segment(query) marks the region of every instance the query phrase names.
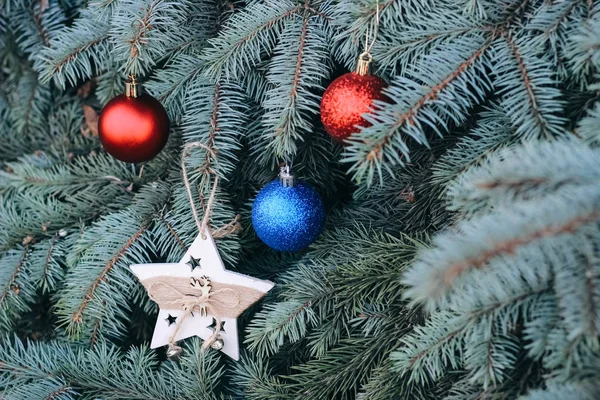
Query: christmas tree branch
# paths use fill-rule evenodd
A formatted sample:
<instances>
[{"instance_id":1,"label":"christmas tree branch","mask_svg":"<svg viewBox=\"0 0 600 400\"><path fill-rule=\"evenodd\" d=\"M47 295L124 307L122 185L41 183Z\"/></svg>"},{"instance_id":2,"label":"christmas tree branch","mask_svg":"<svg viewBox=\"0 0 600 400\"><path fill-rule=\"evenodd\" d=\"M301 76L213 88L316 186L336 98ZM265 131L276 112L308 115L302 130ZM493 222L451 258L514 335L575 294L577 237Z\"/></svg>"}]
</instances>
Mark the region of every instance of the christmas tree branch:
<instances>
[{"instance_id":1,"label":"christmas tree branch","mask_svg":"<svg viewBox=\"0 0 600 400\"><path fill-rule=\"evenodd\" d=\"M508 65L502 67L502 63L507 63L506 52L499 50L498 68L498 83L501 89L500 93L504 93L508 95L502 103L507 110L507 114L513 119L518 134L530 136L534 135L548 137L562 133L560 126L562 118L552 115L562 108L559 101L560 93L557 89L547 88L542 95L541 86L549 86L554 82L549 68L542 59L537 59L531 54L525 54L519 49L518 45L508 32L504 32L503 37L508 47L511 56L508 60L514 60L515 67L518 71L511 74ZM519 96L516 82L522 84L526 96ZM528 63L523 59L528 56ZM527 107L522 103L528 103ZM503 58L504 62L499 59Z\"/></svg>"},{"instance_id":2,"label":"christmas tree branch","mask_svg":"<svg viewBox=\"0 0 600 400\"><path fill-rule=\"evenodd\" d=\"M392 124L387 133L380 141L375 144L373 149L367 154L367 159L381 158L382 148L388 144L395 130L399 129L403 124L414 124L414 119L417 113L430 101L438 97L439 93L446 88L472 65L474 61L481 57L490 45L492 40L489 40L480 48L476 51L453 71L440 82L434 86L403 114L398 115L396 121Z\"/></svg>"},{"instance_id":3,"label":"christmas tree branch","mask_svg":"<svg viewBox=\"0 0 600 400\"><path fill-rule=\"evenodd\" d=\"M556 277L555 289L558 300L558 313L565 322L566 342L575 343L586 340L586 338L597 338L600 331L600 283L596 276L597 263L596 258L598 253L592 244L583 242L570 262L564 263L570 267L568 272L556 264L554 272ZM574 350L568 353L576 353Z\"/></svg>"},{"instance_id":4,"label":"christmas tree branch","mask_svg":"<svg viewBox=\"0 0 600 400\"><path fill-rule=\"evenodd\" d=\"M432 249L421 254L404 278L404 283L411 287L404 294L413 299L413 303L424 303L430 309L453 307L453 298L459 295L461 285L473 280L484 267L489 271L498 271L488 276L494 281L493 276L502 270L507 259L514 258L511 267L507 272L524 273L528 265L518 257L514 259L515 254L521 255L537 251L563 235L578 235L600 219L600 210L593 203L596 195L591 188L584 187L577 193L587 196L586 202L569 204L565 209L565 190L545 199L513 205L509 209L501 208L494 212L462 222L456 227L456 231L441 234L434 240ZM458 254L451 249L469 245L469 251ZM539 272L547 277L549 272ZM556 207L561 207L559 214ZM483 243L481 237L486 238Z\"/></svg>"},{"instance_id":5,"label":"christmas tree branch","mask_svg":"<svg viewBox=\"0 0 600 400\"><path fill-rule=\"evenodd\" d=\"M420 54L427 49L456 37L469 34L476 32L493 32L496 28L495 24L487 26L476 26L460 27L432 33L417 31L418 36L408 39L402 36L408 36L412 32L402 32L402 34L392 36L393 39L400 39L400 42L386 42L384 38L374 48L374 57L379 61L381 65L389 65L393 67L392 72L396 72L397 66L403 66L413 61Z\"/></svg>"},{"instance_id":6,"label":"christmas tree branch","mask_svg":"<svg viewBox=\"0 0 600 400\"><path fill-rule=\"evenodd\" d=\"M548 37L552 35L556 30L558 30L561 25L570 14L574 11L576 7L580 5L579 2L573 2L569 4L567 2L565 5L565 9L561 12L553 23L545 29L544 33L543 31L544 36Z\"/></svg>"},{"instance_id":7,"label":"christmas tree branch","mask_svg":"<svg viewBox=\"0 0 600 400\"><path fill-rule=\"evenodd\" d=\"M473 333L482 327L488 326L496 321L512 321L515 325L520 315L519 310L526 310L549 290L548 286L542 286L535 289L527 289L522 293L517 293L501 300L482 304L473 310L447 311L440 311L431 315L424 326L416 326L412 332L401 339L405 346L392 353L390 358L394 363L392 370L403 374L410 373L410 380L420 385L440 379L448 368L457 370L465 360L463 343L467 343L467 351L471 351L476 342L481 340L481 335ZM502 360L498 366L496 373L507 368L507 364L514 363L514 359ZM508 331L514 325L504 325L503 329ZM458 352L458 358L451 355L454 351ZM421 368L427 364L432 368ZM487 368L484 363L479 368Z\"/></svg>"},{"instance_id":8,"label":"christmas tree branch","mask_svg":"<svg viewBox=\"0 0 600 400\"><path fill-rule=\"evenodd\" d=\"M461 177L467 178L453 181L448 187L449 208L471 215L500 206L507 200L524 200L541 199L557 190L571 186L594 184L600 177L600 169L594 160L597 156L597 152L584 145L574 142L569 149L577 149L574 153L559 143L534 143L515 148L500 149L493 157L489 157L480 164L480 168L465 171ZM519 163L525 167L515 171L514 163ZM551 164L545 160L555 160Z\"/></svg>"},{"instance_id":9,"label":"christmas tree branch","mask_svg":"<svg viewBox=\"0 0 600 400\"><path fill-rule=\"evenodd\" d=\"M594 6L591 14L593 17L589 19L588 23L581 26L573 33L569 35L565 51L567 59L567 63L573 73L579 80L584 82L588 81L593 82L593 77L597 72L600 65L600 40L598 35L600 31L600 18L597 17L597 6Z\"/></svg>"},{"instance_id":10,"label":"christmas tree branch","mask_svg":"<svg viewBox=\"0 0 600 400\"><path fill-rule=\"evenodd\" d=\"M95 292L100 284L106 281L107 276L115 265L126 253L129 249L147 230L147 226L143 226L135 232L123 246L106 264L98 276L84 293L81 303L72 316L72 320L74 324L78 325L83 322L83 314L90 301L94 298Z\"/></svg>"},{"instance_id":11,"label":"christmas tree branch","mask_svg":"<svg viewBox=\"0 0 600 400\"><path fill-rule=\"evenodd\" d=\"M5 217L0 225L8 229L0 231L0 236L4 241L4 245L7 249L24 238L30 235L32 239L42 237L83 221L87 221L106 211L120 207L131 199L131 194L125 183L140 182L124 164L106 156L97 156L83 157L67 164L61 160L43 153L23 157L17 162L10 163L9 172L0 172L0 191L8 194L0 213L4 213ZM151 167L147 175L141 181L148 180L152 173ZM123 181L114 175L122 176ZM45 201L40 202L37 196Z\"/></svg>"},{"instance_id":12,"label":"christmas tree branch","mask_svg":"<svg viewBox=\"0 0 600 400\"><path fill-rule=\"evenodd\" d=\"M431 394L427 387L423 387L412 382L405 376L392 371L392 362L388 356L382 360L380 365L373 370L367 382L363 384L357 398L365 398L371 400L389 400L396 396L399 398L409 398L417 400L425 400L430 399Z\"/></svg>"},{"instance_id":13,"label":"christmas tree branch","mask_svg":"<svg viewBox=\"0 0 600 400\"><path fill-rule=\"evenodd\" d=\"M22 254L14 269L14 272L10 276L5 285L5 287L0 294L0 304L8 297L10 290L14 290L17 295L17 288L13 286L16 280L20 273L26 257L28 248L24 247L22 251Z\"/></svg>"},{"instance_id":14,"label":"christmas tree branch","mask_svg":"<svg viewBox=\"0 0 600 400\"><path fill-rule=\"evenodd\" d=\"M589 110L587 116L579 121L576 133L579 136L586 142L592 146L596 147L600 146L600 132L596 128L600 122L600 103L596 103L594 107Z\"/></svg>"},{"instance_id":15,"label":"christmas tree branch","mask_svg":"<svg viewBox=\"0 0 600 400\"><path fill-rule=\"evenodd\" d=\"M586 313L588 317L588 325L587 334L592 337L598 336L599 332L600 323L598 306L600 303L598 296L599 289L596 282L593 280L594 268L593 261L588 258L585 264L585 293L584 300L587 309Z\"/></svg>"},{"instance_id":16,"label":"christmas tree branch","mask_svg":"<svg viewBox=\"0 0 600 400\"><path fill-rule=\"evenodd\" d=\"M43 399L46 400L53 400L62 398L63 396L64 395L73 393L73 388L72 388L68 385L63 385L58 388L50 393Z\"/></svg>"},{"instance_id":17,"label":"christmas tree branch","mask_svg":"<svg viewBox=\"0 0 600 400\"><path fill-rule=\"evenodd\" d=\"M22 190L32 191L59 190L65 193L75 193L85 187L113 185L121 185L125 187L138 181L137 176L123 163L114 160L105 155L99 155L91 157L80 157L67 164L51 155L40 152L31 156L22 157L18 162L5 163L11 172L0 171L0 191L13 187ZM47 164L39 166L35 162Z\"/></svg>"},{"instance_id":18,"label":"christmas tree branch","mask_svg":"<svg viewBox=\"0 0 600 400\"><path fill-rule=\"evenodd\" d=\"M293 301L284 301L270 305L265 305L262 311L257 314L249 326L246 342L250 350L258 352L263 356L276 353L284 343L284 337L287 337L290 343L294 343L303 338L306 334L309 326L314 326L316 323L316 316L314 310L312 309L313 301L318 301L325 297L325 294L318 294L303 302Z\"/></svg>"},{"instance_id":19,"label":"christmas tree branch","mask_svg":"<svg viewBox=\"0 0 600 400\"><path fill-rule=\"evenodd\" d=\"M366 119L373 124L373 127L363 129L360 133L351 137L352 142L347 151L346 161L354 163L349 170L354 172L354 179L359 181L366 175L368 184L372 182L375 170L379 171L380 179L382 166L391 171L390 167L395 164L404 165L409 159L408 149L403 138L399 138L400 133L410 136L418 143L427 145L423 124L430 127L442 135L436 123L445 128L446 123L438 110L442 103L446 114L450 114L452 119L457 120L463 118L470 104L459 105L444 101L445 96L449 96L457 90L467 90L466 96L476 101L487 84L475 71L481 68L481 59L492 44L497 32L490 37L481 37L482 44L478 45L478 41L463 38L457 48L463 46L461 54L452 59L441 60L437 54L433 54L421 64L416 80L400 78L390 86L386 93L394 103L390 104L376 103L374 113ZM431 82L431 86L427 85L428 89L425 93L418 81ZM465 50L475 48L467 58L463 56ZM473 89L466 89L460 82L469 82ZM423 71L431 71L426 77ZM371 138L365 143L364 137ZM445 68L440 67L443 61ZM436 107L431 106L434 102Z\"/></svg>"},{"instance_id":20,"label":"christmas tree branch","mask_svg":"<svg viewBox=\"0 0 600 400\"><path fill-rule=\"evenodd\" d=\"M350 399L354 397L360 385L364 383L374 369L388 353L396 347L397 343L383 336L374 337L353 337L342 340L339 344L322 357L316 358L293 368L293 373L289 378L292 382L291 386L297 398L333 398Z\"/></svg>"},{"instance_id":21,"label":"christmas tree branch","mask_svg":"<svg viewBox=\"0 0 600 400\"><path fill-rule=\"evenodd\" d=\"M177 233L172 225L165 219L164 215L160 214L162 215L159 216L160 220L168 230L179 246L182 251L187 251L187 247L181 238Z\"/></svg>"},{"instance_id":22,"label":"christmas tree branch","mask_svg":"<svg viewBox=\"0 0 600 400\"><path fill-rule=\"evenodd\" d=\"M39 82L36 76L32 73L26 73L20 78L17 89L19 95L15 97L11 111L12 129L22 135L26 135L33 138L39 135L47 135L48 120L47 119L52 100L49 86Z\"/></svg>"},{"instance_id":23,"label":"christmas tree branch","mask_svg":"<svg viewBox=\"0 0 600 400\"><path fill-rule=\"evenodd\" d=\"M251 400L291 400L294 398L289 389L277 376L272 376L270 366L260 358L252 358L249 356L244 356L234 367L238 379L233 383L229 390L236 395Z\"/></svg>"},{"instance_id":24,"label":"christmas tree branch","mask_svg":"<svg viewBox=\"0 0 600 400\"><path fill-rule=\"evenodd\" d=\"M239 87L235 84L217 82L206 85L199 77L196 82L190 85L187 96L190 102L198 102L189 108L188 112L183 121L183 135L187 143L201 143L203 148L198 150L190 151L186 161L187 168L191 171L190 181L200 180L200 189L207 196L212 187L212 175L216 174L220 179L228 179L228 174L234 170L238 158L236 153L240 148L240 139L247 128L243 125L247 118L244 112L247 107Z\"/></svg>"},{"instance_id":25,"label":"christmas tree branch","mask_svg":"<svg viewBox=\"0 0 600 400\"><path fill-rule=\"evenodd\" d=\"M340 320L341 325L346 325L370 304L392 304L398 301L401 294L399 279L403 270L398 264L405 264L414 254L415 248L421 244L419 240L406 237L399 239L388 236L363 226L355 226L356 230L338 229L332 237L327 238L327 256L309 267L302 264L291 270L283 277L286 296L280 302L266 305L249 326L247 340L250 349L256 350L261 354L273 354L287 341L295 343L309 334L310 329L319 323L323 329L314 331L309 337L309 346L313 354L324 354L339 341L340 335L331 330L335 325L327 329L322 324L326 321ZM336 263L337 269L329 271L330 263ZM306 290L309 281L311 290ZM345 248L345 242L352 250ZM315 249L315 254L319 254L319 249Z\"/></svg>"},{"instance_id":26,"label":"christmas tree branch","mask_svg":"<svg viewBox=\"0 0 600 400\"><path fill-rule=\"evenodd\" d=\"M120 1L111 22L112 28L110 34L116 61L124 64L123 69L126 75L144 75L157 63L158 59L169 49L178 47L182 41L188 40L182 36L186 33L171 27L174 26L183 26L186 20L191 6L188 2L172 2L168 0L154 0L147 2L136 0Z\"/></svg>"},{"instance_id":27,"label":"christmas tree branch","mask_svg":"<svg viewBox=\"0 0 600 400\"><path fill-rule=\"evenodd\" d=\"M25 279L19 279L23 271L24 265L28 251L28 247L24 246L20 251L10 251L5 253L2 258L2 269L0 269L3 286L0 292L0 316L2 316L0 323L0 329L6 331L11 328L15 321L13 320L19 317L20 312L24 311L27 307L19 296L21 291L21 284L27 285L26 280L27 276L23 277Z\"/></svg>"},{"instance_id":28,"label":"christmas tree branch","mask_svg":"<svg viewBox=\"0 0 600 400\"><path fill-rule=\"evenodd\" d=\"M476 21L465 16L463 12L458 12L452 9L445 9L443 6L428 10L424 13L430 17L425 17L423 23L414 25L409 22L390 24L380 27L380 37L373 47L373 58L378 61L378 69L382 71L388 71L394 74L399 74L404 69L417 62L422 55L430 52L439 46L452 46L455 38L492 34L499 29L498 24L492 21Z\"/></svg>"},{"instance_id":29,"label":"christmas tree branch","mask_svg":"<svg viewBox=\"0 0 600 400\"><path fill-rule=\"evenodd\" d=\"M566 221L559 225L555 226L547 226L535 231L529 232L526 236L518 237L502 242L495 243L493 248L475 256L458 263L449 264L444 275L444 284L449 285L461 275L472 268L482 268L492 259L502 254L512 254L516 252L519 247L525 246L535 241L545 238L573 232L585 225L592 223L600 219L600 209L597 209L584 216L578 216Z\"/></svg>"},{"instance_id":30,"label":"christmas tree branch","mask_svg":"<svg viewBox=\"0 0 600 400\"><path fill-rule=\"evenodd\" d=\"M451 181L455 179L468 170L480 165L492 154L502 148L513 144L516 140L514 133L507 115L498 106L494 106L493 108L481 114L481 118L477 121L477 126L469 132L469 135L459 139L456 145L445 153L433 164L431 169L433 173L432 182L437 185L451 186Z\"/></svg>"},{"instance_id":31,"label":"christmas tree branch","mask_svg":"<svg viewBox=\"0 0 600 400\"><path fill-rule=\"evenodd\" d=\"M29 278L37 289L41 289L41 293L48 294L53 292L64 277L63 267L65 263L65 254L71 242L71 234L66 230L56 233L51 237L33 245L30 253L27 259L27 266L29 273Z\"/></svg>"},{"instance_id":32,"label":"christmas tree branch","mask_svg":"<svg viewBox=\"0 0 600 400\"><path fill-rule=\"evenodd\" d=\"M36 68L40 73L40 82L49 82L51 78L60 87L64 88L68 83L74 86L78 80L91 78L94 74L103 69L105 57L108 53L109 25L106 18L94 19L89 13L84 13L72 26L63 28L51 41L50 47L45 47L36 61Z\"/></svg>"},{"instance_id":33,"label":"christmas tree branch","mask_svg":"<svg viewBox=\"0 0 600 400\"><path fill-rule=\"evenodd\" d=\"M350 70L354 69L357 55L364 51L364 40L368 30L372 30L377 23L381 33L393 30L395 26L407 24L406 13L420 14L428 5L418 1L410 1L384 0L376 2L366 1L341 1L335 4L330 13L329 18L333 27L339 27L333 39L335 43L334 50L334 56L338 59ZM380 43L382 38L380 37L375 43L375 49ZM380 21L376 20L379 15Z\"/></svg>"},{"instance_id":34,"label":"christmas tree branch","mask_svg":"<svg viewBox=\"0 0 600 400\"><path fill-rule=\"evenodd\" d=\"M188 91L204 70L205 66L203 62L198 62L197 56L185 54L179 54L170 61L166 68L157 71L154 79L148 83L147 87L157 94L157 98L166 107L170 114L178 116L183 116L185 109L185 100Z\"/></svg>"},{"instance_id":35,"label":"christmas tree branch","mask_svg":"<svg viewBox=\"0 0 600 400\"><path fill-rule=\"evenodd\" d=\"M573 29L574 25L574 21L582 21L587 19L591 10L590 5L583 2L565 2L567 3L544 4L536 10L532 17L527 23L527 30L536 34L535 40L546 47L549 51L545 52L553 64L557 69L557 73L561 78L574 83L583 77L566 71L568 67L565 54L570 46L572 38L576 35L576 29Z\"/></svg>"},{"instance_id":36,"label":"christmas tree branch","mask_svg":"<svg viewBox=\"0 0 600 400\"><path fill-rule=\"evenodd\" d=\"M43 282L46 283L48 279L50 268L51 263L53 259L53 251L55 250L55 246L58 239L58 235L54 235L49 241L48 249L47 254L44 261L43 266L42 272ZM46 289L49 285L45 284L44 286Z\"/></svg>"},{"instance_id":37,"label":"christmas tree branch","mask_svg":"<svg viewBox=\"0 0 600 400\"><path fill-rule=\"evenodd\" d=\"M560 400L568 398L575 398L584 400L592 400L600 396L600 387L594 379L586 379L580 381L561 383L558 382L549 384L547 388L534 390L527 395L519 398L521 400Z\"/></svg>"},{"instance_id":38,"label":"christmas tree branch","mask_svg":"<svg viewBox=\"0 0 600 400\"><path fill-rule=\"evenodd\" d=\"M76 241L71 252L77 254L77 258L68 260L70 267L59 294L60 298L57 304L57 311L60 326L65 326L68 333L73 336L90 337L94 330L94 325L100 321L100 335L118 336L123 334L125 329L123 322L130 307L130 303L136 294L134 289L136 282L128 269L129 264L146 262L149 258L148 242L152 234L150 228L151 222L165 205L169 198L168 186L158 182L143 186L130 207L120 212L109 214L84 231L83 235Z\"/></svg>"},{"instance_id":39,"label":"christmas tree branch","mask_svg":"<svg viewBox=\"0 0 600 400\"><path fill-rule=\"evenodd\" d=\"M246 70L259 61L262 53L270 53L276 39L283 27L283 22L295 14L303 10L303 6L295 4L289 1L285 1L267 6L256 2L247 8L244 12L233 14L218 37L208 41L212 46L204 51L202 59L209 64L207 73L217 81L223 75L228 79L238 77L237 68L246 66ZM240 27L245 28L240 31Z\"/></svg>"},{"instance_id":40,"label":"christmas tree branch","mask_svg":"<svg viewBox=\"0 0 600 400\"><path fill-rule=\"evenodd\" d=\"M252 146L256 148L267 145L271 152L260 157L265 163L280 159L290 160L297 152L296 141L303 140L305 135L309 135L312 131L311 117L318 112L319 105L311 92L324 89L319 82L328 75L329 70L326 64L326 53L327 45L324 40L323 27L327 23L320 17L315 17L308 11L304 11L301 19L292 19L285 23L285 32L274 50L275 54L270 63L267 79L272 85L265 95L263 103L265 110L263 121L266 130L261 136L261 140ZM306 0L305 7L311 4ZM310 60L305 54L311 54Z\"/></svg>"},{"instance_id":41,"label":"christmas tree branch","mask_svg":"<svg viewBox=\"0 0 600 400\"><path fill-rule=\"evenodd\" d=\"M202 353L194 353L192 344L199 346L198 341L193 339L186 344L185 355L177 365L164 365L160 369L156 354L145 348L131 348L127 353L123 353L113 345L101 341L92 349L85 349L78 345L67 346L62 343L54 341L43 343L27 342L27 348L16 338L11 340L4 338L0 350L0 376L9 374L12 378L8 386L8 393L17 395L20 388L28 389L32 393L46 393L41 398L69 387L96 397L113 400L124 399L168 399L183 398L209 400L219 399L218 387L223 371L217 364L218 359L214 352ZM177 386L164 383L166 382L178 382Z\"/></svg>"},{"instance_id":42,"label":"christmas tree branch","mask_svg":"<svg viewBox=\"0 0 600 400\"><path fill-rule=\"evenodd\" d=\"M49 46L52 38L54 38L66 22L66 17L62 8L57 4L52 4L43 10L42 5L34 3L30 9L24 8L14 13L11 19L20 21L20 24L15 24L16 43L20 49L32 59L44 46Z\"/></svg>"}]
</instances>

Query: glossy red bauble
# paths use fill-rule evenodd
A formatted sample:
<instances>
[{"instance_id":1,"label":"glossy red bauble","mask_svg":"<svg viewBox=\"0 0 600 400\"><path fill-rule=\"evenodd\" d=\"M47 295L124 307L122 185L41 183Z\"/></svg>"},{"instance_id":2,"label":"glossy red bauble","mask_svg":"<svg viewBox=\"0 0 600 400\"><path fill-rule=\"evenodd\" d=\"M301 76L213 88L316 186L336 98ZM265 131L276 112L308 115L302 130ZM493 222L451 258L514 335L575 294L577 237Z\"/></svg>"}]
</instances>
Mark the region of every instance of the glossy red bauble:
<instances>
[{"instance_id":1,"label":"glossy red bauble","mask_svg":"<svg viewBox=\"0 0 600 400\"><path fill-rule=\"evenodd\" d=\"M123 94L114 98L107 103L101 112L98 126L100 141L108 153L119 160L127 162L141 162L149 160L156 156L166 144L169 134L169 119L165 109L159 101L147 94L142 94L136 97L129 97Z\"/></svg>"},{"instance_id":2,"label":"glossy red bauble","mask_svg":"<svg viewBox=\"0 0 600 400\"><path fill-rule=\"evenodd\" d=\"M386 96L381 92L387 85L384 80L376 76L359 74L354 71L343 75L332 82L326 90L323 96L320 110L322 122L328 134L336 140L342 141L360 130L356 127L369 125L362 115L369 112L372 108L372 100L385 100Z\"/></svg>"}]
</instances>

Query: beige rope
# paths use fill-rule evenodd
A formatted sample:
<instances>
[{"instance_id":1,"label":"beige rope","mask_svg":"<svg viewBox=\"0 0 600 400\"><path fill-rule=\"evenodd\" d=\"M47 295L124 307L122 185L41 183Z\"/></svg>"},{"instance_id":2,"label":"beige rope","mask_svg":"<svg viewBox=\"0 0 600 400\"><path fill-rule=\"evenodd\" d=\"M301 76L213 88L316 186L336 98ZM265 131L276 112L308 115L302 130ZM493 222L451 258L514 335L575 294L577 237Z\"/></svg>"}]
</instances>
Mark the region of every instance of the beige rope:
<instances>
[{"instance_id":1,"label":"beige rope","mask_svg":"<svg viewBox=\"0 0 600 400\"><path fill-rule=\"evenodd\" d=\"M212 232L213 238L221 238L239 232L241 229L241 225L239 221L240 217L240 214L237 214L235 218L232 221L216 230Z\"/></svg>"},{"instance_id":2,"label":"beige rope","mask_svg":"<svg viewBox=\"0 0 600 400\"><path fill-rule=\"evenodd\" d=\"M151 291L152 285L162 285L170 288L170 292L180 296L175 302L183 308L184 313L169 341L170 346L175 346L175 339L185 319L195 310L200 310L205 316L209 310L216 322L214 331L210 338L204 342L202 349L205 350L217 340L222 324L220 316L224 313L218 307L233 308L238 316L245 308L237 309L240 303L239 288L235 290L228 288L218 289L212 292L202 292L200 296L192 294L186 294L179 290L175 286L162 280L157 282L150 282L147 287L150 298L159 304L165 302L163 298L159 299L156 294ZM193 216L202 238L206 240L206 230L208 226L211 211L215 200L219 177L211 171L214 176L214 182L202 221L200 221L195 205L185 163L185 159L192 148L202 147L214 157L216 157L214 151L206 145L200 142L193 142L185 145L182 152L181 161L182 174ZM213 238L220 238L241 230L240 217L239 213L231 222L212 232ZM221 302L217 305L213 304L211 297L223 292L231 292L237 299L236 305L228 305Z\"/></svg>"},{"instance_id":3,"label":"beige rope","mask_svg":"<svg viewBox=\"0 0 600 400\"><path fill-rule=\"evenodd\" d=\"M211 306L211 301L210 296L219 292L209 293L203 296L202 295L193 300L187 300L182 306L184 313L181 319L177 324L176 328L173 333L169 338L169 344L173 346L176 343L175 338L179 331L186 317L192 314L194 310L200 311L202 315L206 316L209 312L216 322L213 334L203 344L202 349L205 350L214 343L218 336L222 326L222 322L219 314L215 312ZM230 291L234 293L232 294L237 297L237 295L230 289L223 289L218 292ZM239 304L239 297L238 302Z\"/></svg>"},{"instance_id":4,"label":"beige rope","mask_svg":"<svg viewBox=\"0 0 600 400\"><path fill-rule=\"evenodd\" d=\"M185 165L185 158L189 155L189 151L193 148L198 147L204 148L208 152L214 157L216 156L213 150L206 145L200 142L193 142L185 145L182 152L181 165L183 177L194 219L199 230L203 240L206 240L206 229L208 226L210 215L214 202L219 179L217 175L213 173L215 177L211 192L202 221L200 221L195 205L187 172Z\"/></svg>"}]
</instances>

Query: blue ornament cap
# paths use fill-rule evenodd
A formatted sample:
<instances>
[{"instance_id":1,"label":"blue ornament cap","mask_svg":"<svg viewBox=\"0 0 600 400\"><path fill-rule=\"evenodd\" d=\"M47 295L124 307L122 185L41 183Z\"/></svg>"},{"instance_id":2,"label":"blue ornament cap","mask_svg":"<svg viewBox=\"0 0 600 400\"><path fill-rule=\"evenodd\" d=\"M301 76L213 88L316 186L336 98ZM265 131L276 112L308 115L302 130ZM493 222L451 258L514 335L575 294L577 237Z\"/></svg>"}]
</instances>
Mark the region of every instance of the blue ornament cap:
<instances>
[{"instance_id":1,"label":"blue ornament cap","mask_svg":"<svg viewBox=\"0 0 600 400\"><path fill-rule=\"evenodd\" d=\"M278 179L269 183L258 193L252 208L252 220L253 226L259 238L266 244L275 250L284 251L298 251L305 248L315 241L323 230L325 219L325 212L323 202L317 191L309 184L298 180L290 187L285 180Z\"/></svg>"}]
</instances>

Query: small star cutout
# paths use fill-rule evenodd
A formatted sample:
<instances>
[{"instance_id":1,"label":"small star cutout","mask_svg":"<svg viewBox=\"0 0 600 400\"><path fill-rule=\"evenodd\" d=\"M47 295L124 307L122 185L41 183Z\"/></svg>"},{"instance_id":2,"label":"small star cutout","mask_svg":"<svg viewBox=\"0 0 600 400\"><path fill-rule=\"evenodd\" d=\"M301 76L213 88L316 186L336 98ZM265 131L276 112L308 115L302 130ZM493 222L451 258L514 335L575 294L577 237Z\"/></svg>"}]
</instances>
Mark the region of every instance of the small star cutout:
<instances>
[{"instance_id":1,"label":"small star cutout","mask_svg":"<svg viewBox=\"0 0 600 400\"><path fill-rule=\"evenodd\" d=\"M173 324L175 324L177 317L174 317L169 314L167 318L165 319L168 323L170 327Z\"/></svg>"},{"instance_id":2,"label":"small star cutout","mask_svg":"<svg viewBox=\"0 0 600 400\"><path fill-rule=\"evenodd\" d=\"M193 270L194 272L195 268L200 267L200 262L201 258L194 258L194 257L190 255L190 259L186 264L186 265L190 266L192 272Z\"/></svg>"},{"instance_id":3,"label":"small star cutout","mask_svg":"<svg viewBox=\"0 0 600 400\"><path fill-rule=\"evenodd\" d=\"M208 326L208 327L213 329L213 332L216 327L217 323L215 318L213 318L212 321L211 325ZM225 321L222 321L221 325L220 332L225 332L224 328L225 324Z\"/></svg>"}]
</instances>

